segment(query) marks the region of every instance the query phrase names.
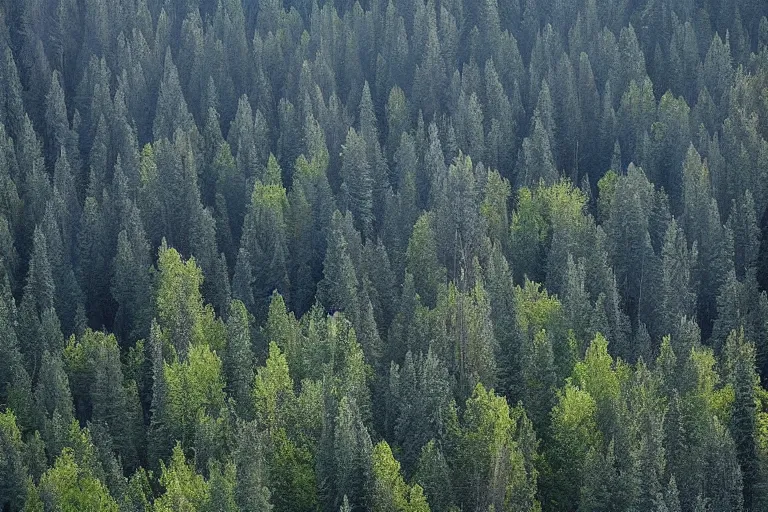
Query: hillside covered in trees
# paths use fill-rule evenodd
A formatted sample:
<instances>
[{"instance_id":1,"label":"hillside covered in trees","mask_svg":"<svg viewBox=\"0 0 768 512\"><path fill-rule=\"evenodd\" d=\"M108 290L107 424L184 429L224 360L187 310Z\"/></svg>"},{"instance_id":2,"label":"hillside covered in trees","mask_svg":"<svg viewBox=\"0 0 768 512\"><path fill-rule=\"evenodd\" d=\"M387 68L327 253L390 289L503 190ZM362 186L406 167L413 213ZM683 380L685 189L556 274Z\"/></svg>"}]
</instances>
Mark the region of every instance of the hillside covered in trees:
<instances>
[{"instance_id":1,"label":"hillside covered in trees","mask_svg":"<svg viewBox=\"0 0 768 512\"><path fill-rule=\"evenodd\" d=\"M0 511L253 512L553 512L558 511L709 512L768 511L768 2L759 0L174 0L0 0Z\"/></svg>"}]
</instances>

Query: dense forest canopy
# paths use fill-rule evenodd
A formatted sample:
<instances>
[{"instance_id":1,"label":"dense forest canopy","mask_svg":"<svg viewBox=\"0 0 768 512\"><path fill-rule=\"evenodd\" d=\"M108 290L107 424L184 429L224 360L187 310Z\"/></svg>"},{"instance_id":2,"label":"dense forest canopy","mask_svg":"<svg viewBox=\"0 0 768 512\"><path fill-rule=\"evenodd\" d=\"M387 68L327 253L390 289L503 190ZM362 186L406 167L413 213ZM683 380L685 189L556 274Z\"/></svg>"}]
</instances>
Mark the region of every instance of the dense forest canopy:
<instances>
[{"instance_id":1,"label":"dense forest canopy","mask_svg":"<svg viewBox=\"0 0 768 512\"><path fill-rule=\"evenodd\" d=\"M715 512L768 510L768 3L762 0L100 0L0 0L0 511L518 512L591 511Z\"/></svg>"}]
</instances>

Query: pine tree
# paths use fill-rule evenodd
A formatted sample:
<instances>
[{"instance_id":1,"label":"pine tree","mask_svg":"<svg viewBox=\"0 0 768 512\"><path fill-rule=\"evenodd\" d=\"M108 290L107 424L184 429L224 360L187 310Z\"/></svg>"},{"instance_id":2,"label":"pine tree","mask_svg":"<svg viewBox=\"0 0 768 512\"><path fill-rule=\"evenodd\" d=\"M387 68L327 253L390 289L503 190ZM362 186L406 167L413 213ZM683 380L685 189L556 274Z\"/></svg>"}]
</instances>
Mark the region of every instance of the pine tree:
<instances>
[{"instance_id":1,"label":"pine tree","mask_svg":"<svg viewBox=\"0 0 768 512\"><path fill-rule=\"evenodd\" d=\"M721 224L717 204L711 197L711 190L709 180L709 171L706 163L702 161L697 151L691 145L687 153L683 169L683 221L688 238L696 242L700 250L699 258L704 264L700 265L697 280L699 284L698 297L698 306L699 322L705 334L709 332L709 324L716 303L715 290L719 289L730 264L729 245L724 228Z\"/></svg>"},{"instance_id":2,"label":"pine tree","mask_svg":"<svg viewBox=\"0 0 768 512\"><path fill-rule=\"evenodd\" d=\"M431 439L443 442L457 427L456 407L452 396L450 377L442 363L433 352L420 355L414 359L407 354L400 378L402 404L401 413L395 426L395 433L400 445L403 449L403 463L406 474L412 474L416 466L421 448Z\"/></svg>"},{"instance_id":3,"label":"pine tree","mask_svg":"<svg viewBox=\"0 0 768 512\"><path fill-rule=\"evenodd\" d=\"M210 488L210 497L207 510L213 511L234 512L240 510L235 500L236 470L234 464L230 463L223 466L219 464L212 464L210 471L210 477L208 481Z\"/></svg>"},{"instance_id":4,"label":"pine tree","mask_svg":"<svg viewBox=\"0 0 768 512\"><path fill-rule=\"evenodd\" d=\"M40 480L38 491L45 509L79 510L96 509L112 512L118 512L118 505L110 494L103 482L98 479L88 467L83 466L81 461L75 461L75 453L72 448L67 447L56 459L54 465L45 472Z\"/></svg>"},{"instance_id":5,"label":"pine tree","mask_svg":"<svg viewBox=\"0 0 768 512\"><path fill-rule=\"evenodd\" d=\"M395 460L390 447L385 441L381 441L373 448L371 473L372 485L368 492L371 510L378 511L398 511L405 510L407 506L407 496L408 490L400 471L400 464Z\"/></svg>"},{"instance_id":6,"label":"pine tree","mask_svg":"<svg viewBox=\"0 0 768 512\"><path fill-rule=\"evenodd\" d=\"M413 89L417 108L423 112L426 119L431 119L436 117L442 105L444 91L447 83L446 72L446 64L441 53L441 43L438 37L435 8L432 4L425 14L426 27L422 27L426 35L423 46L414 46L424 49L421 63L416 66Z\"/></svg>"},{"instance_id":7,"label":"pine tree","mask_svg":"<svg viewBox=\"0 0 768 512\"><path fill-rule=\"evenodd\" d=\"M558 172L556 168L549 136L540 116L534 113L532 135L523 140L521 149L519 154L516 174L518 182L525 186L533 186L542 181L546 184L553 184L558 178Z\"/></svg>"},{"instance_id":8,"label":"pine tree","mask_svg":"<svg viewBox=\"0 0 768 512\"><path fill-rule=\"evenodd\" d=\"M692 286L692 269L698 256L696 246L689 252L686 239L682 230L678 227L677 222L673 219L668 226L662 251L662 298L659 307L664 319L664 333L672 333L682 317L693 318L695 310L695 296Z\"/></svg>"},{"instance_id":9,"label":"pine tree","mask_svg":"<svg viewBox=\"0 0 768 512\"><path fill-rule=\"evenodd\" d=\"M214 316L213 308L209 305L204 305L200 287L203 279L201 270L196 264L194 258L184 261L176 250L162 244L158 254L158 273L155 301L155 317L161 330L164 343L164 351L173 349L173 354L183 360L193 345L206 344L216 350L224 346L226 334L223 323Z\"/></svg>"},{"instance_id":10,"label":"pine tree","mask_svg":"<svg viewBox=\"0 0 768 512\"><path fill-rule=\"evenodd\" d=\"M315 122L310 122L307 129L309 133L308 138L312 141L313 153L310 161L300 158L296 165L293 187L289 194L290 212L290 232L294 234L290 249L295 268L291 281L294 288L300 288L301 294L291 293L296 313L302 313L308 310L312 303L317 281L322 278L322 265L326 250L327 235L335 205L326 171L329 164L329 156L322 130Z\"/></svg>"},{"instance_id":11,"label":"pine tree","mask_svg":"<svg viewBox=\"0 0 768 512\"><path fill-rule=\"evenodd\" d=\"M250 421L252 415L251 398L251 384L253 380L253 363L252 342L250 332L250 321L248 313L243 303L237 300L232 300L227 321L227 346L224 361L224 372L227 384L226 388L228 396L235 400L235 406L238 416Z\"/></svg>"},{"instance_id":12,"label":"pine tree","mask_svg":"<svg viewBox=\"0 0 768 512\"><path fill-rule=\"evenodd\" d=\"M584 477L579 496L579 510L587 511L610 510L613 503L614 493L617 487L617 481L620 477L617 473L615 462L614 443L610 442L605 454L592 446L587 453L583 471Z\"/></svg>"},{"instance_id":13,"label":"pine tree","mask_svg":"<svg viewBox=\"0 0 768 512\"><path fill-rule=\"evenodd\" d=\"M457 456L456 465L458 472L454 481L458 480L460 493L458 499L466 506L478 506L482 509L492 508L496 510L531 510L536 506L535 496L536 476L527 474L523 457L515 435L515 429L506 400L485 389L482 385L478 384L466 404L461 432L457 441Z\"/></svg>"},{"instance_id":14,"label":"pine tree","mask_svg":"<svg viewBox=\"0 0 768 512\"><path fill-rule=\"evenodd\" d=\"M191 347L187 358L184 362L177 361L164 365L164 379L166 384L169 421L175 438L189 446L196 437L196 431L200 423L205 421L205 417L216 418L225 405L224 380L222 373L222 363L217 354L206 345L201 344Z\"/></svg>"},{"instance_id":15,"label":"pine tree","mask_svg":"<svg viewBox=\"0 0 768 512\"><path fill-rule=\"evenodd\" d=\"M328 237L327 250L323 266L323 272L324 278L318 283L317 298L328 312L342 311L347 312L352 318L359 313L358 290L359 285L354 267L347 248L347 241L343 233L343 218L340 212L334 212Z\"/></svg>"},{"instance_id":16,"label":"pine tree","mask_svg":"<svg viewBox=\"0 0 768 512\"><path fill-rule=\"evenodd\" d=\"M182 450L181 445L177 443L173 450L172 456L168 465L161 461L160 466L161 470L160 483L165 489L164 493L155 500L154 509L160 511L184 510L188 511L205 509L210 499L210 484L204 480L203 476L196 472L194 466L188 463Z\"/></svg>"},{"instance_id":17,"label":"pine tree","mask_svg":"<svg viewBox=\"0 0 768 512\"><path fill-rule=\"evenodd\" d=\"M366 506L366 489L370 488L371 480L371 466L372 446L370 436L363 422L356 401L345 396L340 400L335 425L334 449L336 473L335 477L336 495L336 504L341 505L345 498L349 499L350 503L357 507Z\"/></svg>"},{"instance_id":18,"label":"pine tree","mask_svg":"<svg viewBox=\"0 0 768 512\"><path fill-rule=\"evenodd\" d=\"M51 76L51 82L49 90L46 96L46 136L45 140L46 148L46 157L51 166L63 152L70 155L73 160L72 164L75 169L79 169L78 147L79 143L77 134L71 130L65 100L65 94L61 82L61 76L58 71L54 71Z\"/></svg>"},{"instance_id":19,"label":"pine tree","mask_svg":"<svg viewBox=\"0 0 768 512\"><path fill-rule=\"evenodd\" d=\"M3 93L0 102L0 124L4 125L9 130L9 135L15 138L21 134L22 126L25 114L22 96L22 85L20 81L19 74L12 50L8 45L7 41L4 41L2 48L2 58L0 61L3 79L2 88Z\"/></svg>"},{"instance_id":20,"label":"pine tree","mask_svg":"<svg viewBox=\"0 0 768 512\"><path fill-rule=\"evenodd\" d=\"M743 196L733 202L732 208L727 224L733 238L734 250L734 262L737 275L742 280L747 273L755 270L760 246L759 236L760 236L756 218L754 201L751 193L747 190Z\"/></svg>"},{"instance_id":21,"label":"pine tree","mask_svg":"<svg viewBox=\"0 0 768 512\"><path fill-rule=\"evenodd\" d=\"M366 150L366 159L369 165L372 183L372 207L373 217L379 226L383 221L385 212L385 200L386 194L390 189L390 182L389 169L379 141L379 133L369 85L366 81L363 88L360 104L360 112L359 116L360 128L359 134L365 140Z\"/></svg>"},{"instance_id":22,"label":"pine tree","mask_svg":"<svg viewBox=\"0 0 768 512\"><path fill-rule=\"evenodd\" d=\"M288 297L290 290L288 278L288 243L286 231L286 217L288 213L288 203L285 190L280 183L279 172L274 157L270 157L270 162L274 170L276 183L269 184L255 183L249 208L244 225L241 245L251 257L250 266L253 273L253 282L254 314L259 322L265 318L270 297L275 290Z\"/></svg>"},{"instance_id":23,"label":"pine tree","mask_svg":"<svg viewBox=\"0 0 768 512\"><path fill-rule=\"evenodd\" d=\"M46 205L52 194L52 187L46 171L41 142L40 142L29 117L25 115L21 127L21 131L16 138L16 156L19 174L16 178L23 206L21 214L22 219L20 240L18 246L22 257L28 257L30 253L30 242L34 243L34 228L42 223Z\"/></svg>"},{"instance_id":24,"label":"pine tree","mask_svg":"<svg viewBox=\"0 0 768 512\"><path fill-rule=\"evenodd\" d=\"M415 224L409 241L406 256L406 268L408 273L413 276L415 289L426 305L433 306L436 302L438 292L445 280L446 270L439 263L433 223L433 216L429 214L422 214Z\"/></svg>"},{"instance_id":25,"label":"pine tree","mask_svg":"<svg viewBox=\"0 0 768 512\"><path fill-rule=\"evenodd\" d=\"M480 212L480 189L474 172L483 177L484 172L475 169L470 158L460 154L449 168L446 184L446 194L437 199L432 209L435 213L434 228L439 260L448 270L451 277L458 278L462 271L468 274L464 278L470 281L476 277L471 275L473 258L483 258L487 247L485 235L486 229L483 217Z\"/></svg>"},{"instance_id":26,"label":"pine tree","mask_svg":"<svg viewBox=\"0 0 768 512\"><path fill-rule=\"evenodd\" d=\"M45 351L42 356L38 379L35 389L35 405L39 423L42 428L43 436L49 453L57 455L63 447L65 442L64 433L59 427L68 428L74 417L72 396L69 386L69 382L61 359L58 354Z\"/></svg>"},{"instance_id":27,"label":"pine tree","mask_svg":"<svg viewBox=\"0 0 768 512\"><path fill-rule=\"evenodd\" d=\"M152 389L150 413L150 422L147 434L147 457L149 461L157 461L166 457L170 453L173 439L170 421L167 384L165 379L163 349L160 328L153 319L148 342L148 358L151 369L151 381Z\"/></svg>"},{"instance_id":28,"label":"pine tree","mask_svg":"<svg viewBox=\"0 0 768 512\"><path fill-rule=\"evenodd\" d=\"M552 410L552 425L551 429L553 437L547 450L547 458L552 466L546 482L542 484L547 493L545 500L553 508L579 502L579 478L575 480L569 476L584 474L590 448L596 449L602 441L596 418L596 402L588 392L568 383L558 395L558 402Z\"/></svg>"},{"instance_id":29,"label":"pine tree","mask_svg":"<svg viewBox=\"0 0 768 512\"><path fill-rule=\"evenodd\" d=\"M287 427L287 415L292 408L295 400L292 381L289 374L288 364L285 356L274 341L270 341L269 348L269 354L264 366L258 369L255 376L252 395L256 414L256 422L260 430L269 433L275 433Z\"/></svg>"},{"instance_id":30,"label":"pine tree","mask_svg":"<svg viewBox=\"0 0 768 512\"><path fill-rule=\"evenodd\" d=\"M12 385L10 378L14 369L22 364L23 360L19 342L16 331L17 314L15 302L10 292L10 287L6 278L1 289L0 296L0 342L0 375L4 376L0 381L0 396L5 401L8 396L8 387Z\"/></svg>"},{"instance_id":31,"label":"pine tree","mask_svg":"<svg viewBox=\"0 0 768 512\"><path fill-rule=\"evenodd\" d=\"M432 345L437 356L448 364L451 371L457 374L459 396L468 396L477 383L481 383L489 388L494 387L498 378L495 356L497 344L493 331L489 298L481 282L477 282L474 287L466 291L460 291L452 282L440 296L434 312L434 319L439 337Z\"/></svg>"},{"instance_id":32,"label":"pine tree","mask_svg":"<svg viewBox=\"0 0 768 512\"><path fill-rule=\"evenodd\" d=\"M454 501L450 470L444 455L435 441L431 439L422 449L416 471L413 479L423 488L432 510L438 512L449 510Z\"/></svg>"},{"instance_id":33,"label":"pine tree","mask_svg":"<svg viewBox=\"0 0 768 512\"><path fill-rule=\"evenodd\" d=\"M373 194L374 180L373 175L366 151L366 145L364 137L357 134L354 129L350 127L343 149L343 162L341 170L343 196L342 203L352 214L355 220L355 226L366 238L373 234L374 209L373 200Z\"/></svg>"},{"instance_id":34,"label":"pine tree","mask_svg":"<svg viewBox=\"0 0 768 512\"><path fill-rule=\"evenodd\" d=\"M47 345L38 343L38 339L42 314L53 306L55 288L47 252L47 245L44 234L39 228L35 230L33 253L30 260L24 292L19 313L19 334L21 350L26 359L28 371L34 376L40 366L40 358Z\"/></svg>"},{"instance_id":35,"label":"pine tree","mask_svg":"<svg viewBox=\"0 0 768 512\"><path fill-rule=\"evenodd\" d=\"M166 139L171 140L175 138L177 130L187 131L192 130L195 125L192 116L189 112L180 84L178 71L173 61L170 48L165 50L164 67L158 95L153 128L152 132L155 140Z\"/></svg>"},{"instance_id":36,"label":"pine tree","mask_svg":"<svg viewBox=\"0 0 768 512\"><path fill-rule=\"evenodd\" d=\"M95 198L89 196L86 200L81 221L81 229L78 239L77 250L79 266L78 274L86 299L87 312L91 325L96 328L106 324L109 305L109 261L107 261L107 242L104 222L103 210Z\"/></svg>"},{"instance_id":37,"label":"pine tree","mask_svg":"<svg viewBox=\"0 0 768 512\"><path fill-rule=\"evenodd\" d=\"M255 304L252 287L254 280L251 264L251 258L246 249L240 248L238 253L232 281L232 293L233 299L241 301L246 307L247 311L255 311Z\"/></svg>"},{"instance_id":38,"label":"pine tree","mask_svg":"<svg viewBox=\"0 0 768 512\"><path fill-rule=\"evenodd\" d=\"M136 424L144 418L131 417L131 412L138 412L136 406L130 402L131 398L125 385L117 342L114 336L104 336L103 334L86 331L83 337L91 336L104 338L95 342L99 344L90 356L95 362L92 373L93 379L90 388L90 397L92 404L92 422L97 425L101 424L106 425L107 431L113 442L114 449L120 456L124 464L130 468L137 468L139 463L137 450L141 447L135 445L137 434L131 430ZM84 345L91 343L86 339L81 339L80 343ZM73 346L70 342L68 349Z\"/></svg>"},{"instance_id":39,"label":"pine tree","mask_svg":"<svg viewBox=\"0 0 768 512\"><path fill-rule=\"evenodd\" d=\"M255 512L260 511L269 512L273 509L270 500L270 491L267 485L267 469L265 457L263 436L258 430L255 422L242 424L238 437L239 441L233 452L233 457L237 468L235 493L236 501L241 511Z\"/></svg>"},{"instance_id":40,"label":"pine tree","mask_svg":"<svg viewBox=\"0 0 768 512\"><path fill-rule=\"evenodd\" d=\"M123 344L147 337L150 320L151 306L144 298L144 293L150 286L150 251L142 223L135 208L124 222L125 228L121 230L117 237L117 249L112 266L114 270L111 286L111 294L118 306L115 318L114 329Z\"/></svg>"},{"instance_id":41,"label":"pine tree","mask_svg":"<svg viewBox=\"0 0 768 512\"><path fill-rule=\"evenodd\" d=\"M653 189L642 169L630 165L626 176L619 179L611 201L610 214L605 226L605 230L608 237L608 251L615 270L617 284L631 319L639 318L642 322L650 324L654 307L653 298L654 286L658 278L658 258L654 253L649 231L650 215L649 206L652 202Z\"/></svg>"},{"instance_id":42,"label":"pine tree","mask_svg":"<svg viewBox=\"0 0 768 512\"><path fill-rule=\"evenodd\" d=\"M731 332L726 343L724 350L727 368L727 379L734 389L735 397L732 408L730 429L732 433L735 446L736 455L743 479L743 497L745 509L750 510L758 501L760 482L762 478L760 465L758 459L756 442L755 391L756 376L755 371L755 352L754 345L745 339L743 330Z\"/></svg>"},{"instance_id":43,"label":"pine tree","mask_svg":"<svg viewBox=\"0 0 768 512\"><path fill-rule=\"evenodd\" d=\"M0 452L2 456L0 460L0 491L0 505L11 510L22 510L26 497L26 484L28 477L24 461L24 453L25 449L15 415L10 410L0 414Z\"/></svg>"}]
</instances>

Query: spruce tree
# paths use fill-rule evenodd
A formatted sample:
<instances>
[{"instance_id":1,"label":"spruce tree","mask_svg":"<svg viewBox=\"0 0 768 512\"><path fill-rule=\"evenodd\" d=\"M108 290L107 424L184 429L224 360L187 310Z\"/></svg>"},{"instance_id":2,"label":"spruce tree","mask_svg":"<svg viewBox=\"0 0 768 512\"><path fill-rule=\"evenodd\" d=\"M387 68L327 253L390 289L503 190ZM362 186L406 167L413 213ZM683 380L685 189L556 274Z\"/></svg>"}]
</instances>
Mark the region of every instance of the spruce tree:
<instances>
[{"instance_id":1,"label":"spruce tree","mask_svg":"<svg viewBox=\"0 0 768 512\"><path fill-rule=\"evenodd\" d=\"M724 353L726 357L727 379L734 389L735 397L732 408L730 429L734 440L736 456L740 467L743 480L743 497L745 509L750 510L758 501L761 477L761 468L758 458L756 442L755 391L756 376L755 369L755 352L754 345L745 339L743 330L731 332L724 348Z\"/></svg>"},{"instance_id":2,"label":"spruce tree","mask_svg":"<svg viewBox=\"0 0 768 512\"><path fill-rule=\"evenodd\" d=\"M372 165L367 156L365 139L350 127L343 149L343 162L341 170L342 184L342 202L344 207L351 212L355 220L355 227L366 237L372 235L374 217L373 192L374 182Z\"/></svg>"},{"instance_id":3,"label":"spruce tree","mask_svg":"<svg viewBox=\"0 0 768 512\"><path fill-rule=\"evenodd\" d=\"M335 424L334 451L336 472L335 476L336 494L335 502L340 506L346 497L354 507L364 507L366 503L366 490L370 488L371 480L371 466L372 446L369 433L362 421L356 401L345 396L340 401Z\"/></svg>"},{"instance_id":4,"label":"spruce tree","mask_svg":"<svg viewBox=\"0 0 768 512\"><path fill-rule=\"evenodd\" d=\"M224 370L228 395L234 400L237 413L243 419L250 420L252 415L251 398L250 390L253 379L253 357L249 315L243 303L237 300L232 300L227 322L227 345L224 360Z\"/></svg>"},{"instance_id":5,"label":"spruce tree","mask_svg":"<svg viewBox=\"0 0 768 512\"><path fill-rule=\"evenodd\" d=\"M331 226L328 236L327 250L323 266L323 272L324 278L318 283L317 298L328 312L343 311L353 317L358 314L359 309L358 294L358 279L347 248L347 241L342 231L343 216L337 210L333 215Z\"/></svg>"}]
</instances>

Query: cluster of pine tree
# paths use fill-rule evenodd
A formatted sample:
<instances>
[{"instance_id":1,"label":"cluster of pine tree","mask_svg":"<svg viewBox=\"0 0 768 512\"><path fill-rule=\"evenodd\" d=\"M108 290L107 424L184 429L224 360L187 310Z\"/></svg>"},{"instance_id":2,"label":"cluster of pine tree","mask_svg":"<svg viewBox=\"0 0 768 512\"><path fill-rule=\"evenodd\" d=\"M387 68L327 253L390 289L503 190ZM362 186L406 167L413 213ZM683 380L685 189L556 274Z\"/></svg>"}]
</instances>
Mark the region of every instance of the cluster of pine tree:
<instances>
[{"instance_id":1,"label":"cluster of pine tree","mask_svg":"<svg viewBox=\"0 0 768 512\"><path fill-rule=\"evenodd\" d=\"M752 0L0 0L0 509L4 511L512 512L597 511L714 512L768 510L768 53L768 2Z\"/></svg>"}]
</instances>

